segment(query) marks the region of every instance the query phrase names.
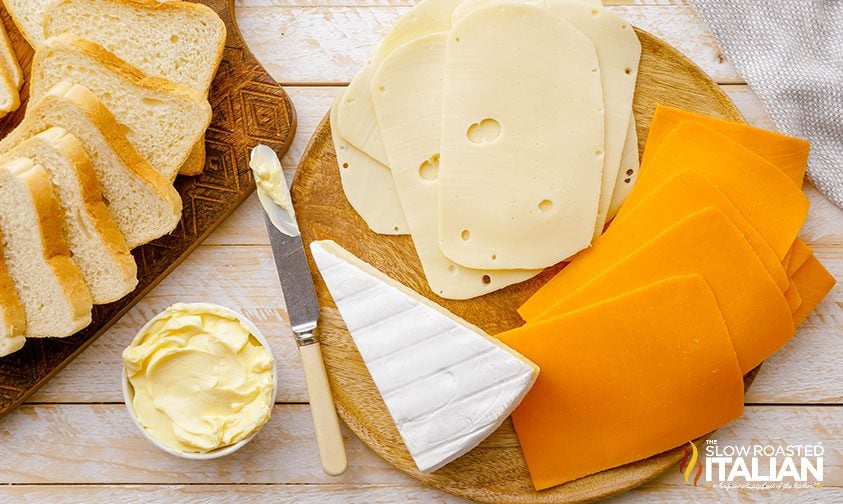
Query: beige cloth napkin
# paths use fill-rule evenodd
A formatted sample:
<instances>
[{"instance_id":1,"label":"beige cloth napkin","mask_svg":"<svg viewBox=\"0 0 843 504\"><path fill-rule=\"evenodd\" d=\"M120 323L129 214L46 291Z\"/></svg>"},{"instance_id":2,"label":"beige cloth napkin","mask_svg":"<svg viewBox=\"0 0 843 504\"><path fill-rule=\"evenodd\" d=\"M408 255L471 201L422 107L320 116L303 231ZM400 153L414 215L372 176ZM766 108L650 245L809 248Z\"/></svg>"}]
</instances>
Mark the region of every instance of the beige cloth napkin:
<instances>
[{"instance_id":1,"label":"beige cloth napkin","mask_svg":"<svg viewBox=\"0 0 843 504\"><path fill-rule=\"evenodd\" d=\"M727 57L762 100L778 128L784 133L809 140L812 146L808 170L809 179L839 207L843 208L843 0L691 0L703 20L712 31Z\"/></svg>"}]
</instances>

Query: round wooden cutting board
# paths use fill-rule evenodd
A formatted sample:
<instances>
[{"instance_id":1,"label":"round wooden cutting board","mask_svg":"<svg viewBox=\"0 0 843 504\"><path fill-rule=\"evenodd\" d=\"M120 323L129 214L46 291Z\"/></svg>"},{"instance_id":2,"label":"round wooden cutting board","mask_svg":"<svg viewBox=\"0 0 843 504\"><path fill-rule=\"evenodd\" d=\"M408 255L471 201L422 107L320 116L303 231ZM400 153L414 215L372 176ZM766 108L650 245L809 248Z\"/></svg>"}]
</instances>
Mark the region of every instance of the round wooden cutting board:
<instances>
[{"instance_id":1,"label":"round wooden cutting board","mask_svg":"<svg viewBox=\"0 0 843 504\"><path fill-rule=\"evenodd\" d=\"M406 450L397 430L324 284L315 273L317 291L322 308L321 331L324 356L339 414L357 436L381 456L404 472L428 485L462 497L488 502L565 502L595 499L624 491L646 482L678 463L683 453L682 446L650 458L595 474L539 493L534 489L510 419L471 452L432 474L421 474ZM551 268L536 278L481 297L465 301L445 300L434 295L428 287L410 237L383 236L372 233L346 200L342 189L327 117L317 129L300 163L292 189L294 203L306 246L313 240L331 239L368 263L493 335L523 324L515 310L561 267ZM647 32L638 31L643 49L634 105L639 137L639 148L643 148L656 104L664 104L732 120L742 120L738 110L716 84L682 54Z\"/></svg>"}]
</instances>

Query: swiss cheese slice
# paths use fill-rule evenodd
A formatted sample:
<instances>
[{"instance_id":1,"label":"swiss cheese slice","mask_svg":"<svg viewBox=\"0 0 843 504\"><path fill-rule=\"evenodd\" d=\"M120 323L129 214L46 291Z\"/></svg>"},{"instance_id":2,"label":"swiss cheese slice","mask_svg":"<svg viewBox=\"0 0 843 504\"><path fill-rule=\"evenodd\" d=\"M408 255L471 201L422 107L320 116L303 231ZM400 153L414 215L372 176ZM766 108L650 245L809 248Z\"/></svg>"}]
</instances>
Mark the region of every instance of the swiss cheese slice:
<instances>
[{"instance_id":1,"label":"swiss cheese slice","mask_svg":"<svg viewBox=\"0 0 843 504\"><path fill-rule=\"evenodd\" d=\"M608 212L607 219L613 219L624 203L635 184L640 169L638 137L634 114L632 114L630 121L623 153L621 158L619 170L612 194L612 198Z\"/></svg>"},{"instance_id":2,"label":"swiss cheese slice","mask_svg":"<svg viewBox=\"0 0 843 504\"><path fill-rule=\"evenodd\" d=\"M520 307L518 311L524 320L530 321L581 286L611 267L670 227L686 217L709 207L718 208L739 229L781 291L785 291L789 285L789 280L779 260L765 240L715 186L696 172L683 171L669 178L640 202L625 218L612 223L604 235L595 240L592 247L583 251Z\"/></svg>"},{"instance_id":3,"label":"swiss cheese slice","mask_svg":"<svg viewBox=\"0 0 843 504\"><path fill-rule=\"evenodd\" d=\"M337 129L337 107L343 96L341 92L333 103L330 114L331 133L337 159L343 190L349 203L365 222L370 229L376 233L388 235L407 234L409 231L390 169L376 161L343 139Z\"/></svg>"},{"instance_id":4,"label":"swiss cheese slice","mask_svg":"<svg viewBox=\"0 0 843 504\"><path fill-rule=\"evenodd\" d=\"M797 186L801 187L806 169L810 145L807 141L754 127L741 123L714 118L671 107L659 105L656 109L647 141L647 150L644 154L643 164L647 163L656 153L661 143L674 128L684 121L693 121L708 127L750 150L776 166L790 178Z\"/></svg>"},{"instance_id":5,"label":"swiss cheese slice","mask_svg":"<svg viewBox=\"0 0 843 504\"><path fill-rule=\"evenodd\" d=\"M543 489L660 453L703 435L740 416L743 408L743 380L730 339L713 294L700 275L669 278L536 324L530 324L497 336L504 342L538 364L543 369L535 385L513 415L514 425L536 489Z\"/></svg>"},{"instance_id":6,"label":"swiss cheese slice","mask_svg":"<svg viewBox=\"0 0 843 504\"><path fill-rule=\"evenodd\" d=\"M611 11L595 4L569 0L537 0L531 4L545 7L583 33L593 43L598 59L602 84L605 113L605 134L601 189L594 237L602 234L612 200L612 196L620 170L621 162L630 129L632 103L641 51L640 43L631 25ZM455 26L462 17L473 10L491 4L512 3L512 0L486 0L460 4L454 11L452 22ZM637 166L637 145L634 159Z\"/></svg>"},{"instance_id":7,"label":"swiss cheese slice","mask_svg":"<svg viewBox=\"0 0 843 504\"><path fill-rule=\"evenodd\" d=\"M376 115L370 93L372 77L380 64L393 50L416 38L438 32L447 31L450 27L450 19L455 6L462 0L422 0L397 21L391 30L381 41L362 69L351 81L343 99L338 108L338 130L344 139L383 165L388 165L388 160L378 127Z\"/></svg>"},{"instance_id":8,"label":"swiss cheese slice","mask_svg":"<svg viewBox=\"0 0 843 504\"><path fill-rule=\"evenodd\" d=\"M400 433L410 454L422 472L434 471L472 449L501 425L531 388L538 374L536 366L501 343L353 256L333 242L315 242L310 245L313 257L356 346Z\"/></svg>"},{"instance_id":9,"label":"swiss cheese slice","mask_svg":"<svg viewBox=\"0 0 843 504\"><path fill-rule=\"evenodd\" d=\"M836 284L836 280L812 254L797 271L793 274L793 281L799 293L802 303L796 310L793 315L793 320L796 325L803 323L808 316L820 303Z\"/></svg>"},{"instance_id":10,"label":"swiss cheese slice","mask_svg":"<svg viewBox=\"0 0 843 504\"><path fill-rule=\"evenodd\" d=\"M790 309L783 295L741 233L721 210L708 208L687 217L570 294L534 319L537 322L617 296L669 276L695 274L702 275L713 291L729 331L742 371L747 373L782 346L792 337L794 330ZM690 304L686 310L695 308Z\"/></svg>"},{"instance_id":11,"label":"swiss cheese slice","mask_svg":"<svg viewBox=\"0 0 843 504\"><path fill-rule=\"evenodd\" d=\"M532 269L550 266L587 247L592 238L598 206L603 162L604 109L598 59L593 44L586 36L548 9L522 4L500 4L480 8L466 14L449 32L444 79L442 138L439 177L440 246L448 259L470 268L507 269Z\"/></svg>"},{"instance_id":12,"label":"swiss cheese slice","mask_svg":"<svg viewBox=\"0 0 843 504\"><path fill-rule=\"evenodd\" d=\"M650 191L679 170L689 170L697 172L710 181L733 203L744 216L768 242L781 260L793 243L807 215L809 204L808 199L797 185L772 164L745 148L713 130L698 123L687 121L675 127L661 143L656 154L644 163L635 187L615 219L621 219L639 203Z\"/></svg>"},{"instance_id":13,"label":"swiss cheese slice","mask_svg":"<svg viewBox=\"0 0 843 504\"><path fill-rule=\"evenodd\" d=\"M381 64L372 80L372 96L388 159L417 253L432 291L440 296L450 299L466 299L482 295L525 280L538 274L541 270L490 270L466 268L446 258L439 247L438 216L438 178L441 136L442 100L442 88L447 32L419 37L393 51Z\"/></svg>"}]
</instances>

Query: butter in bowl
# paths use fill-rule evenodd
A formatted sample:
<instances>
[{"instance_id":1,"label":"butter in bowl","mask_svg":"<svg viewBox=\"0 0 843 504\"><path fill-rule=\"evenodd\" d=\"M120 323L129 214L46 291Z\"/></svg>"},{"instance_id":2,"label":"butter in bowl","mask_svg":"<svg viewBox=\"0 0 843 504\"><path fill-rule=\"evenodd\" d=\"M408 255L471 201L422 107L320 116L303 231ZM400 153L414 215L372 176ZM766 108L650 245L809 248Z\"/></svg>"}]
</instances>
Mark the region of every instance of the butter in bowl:
<instances>
[{"instance_id":1,"label":"butter in bowl","mask_svg":"<svg viewBox=\"0 0 843 504\"><path fill-rule=\"evenodd\" d=\"M223 306L200 303L180 303L170 307L147 323L123 352L123 392L126 405L132 419L147 439L166 452L187 459L213 459L233 453L249 442L269 419L276 396L276 367L268 343L254 324L243 316Z\"/></svg>"}]
</instances>

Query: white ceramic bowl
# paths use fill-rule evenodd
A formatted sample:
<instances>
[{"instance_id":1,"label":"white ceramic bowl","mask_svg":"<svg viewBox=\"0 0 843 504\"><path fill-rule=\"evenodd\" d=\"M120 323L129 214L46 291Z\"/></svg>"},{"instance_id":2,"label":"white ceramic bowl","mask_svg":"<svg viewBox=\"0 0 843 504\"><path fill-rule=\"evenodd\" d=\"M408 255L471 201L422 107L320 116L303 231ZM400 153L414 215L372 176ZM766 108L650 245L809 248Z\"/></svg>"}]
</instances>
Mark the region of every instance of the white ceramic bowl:
<instances>
[{"instance_id":1,"label":"white ceramic bowl","mask_svg":"<svg viewBox=\"0 0 843 504\"><path fill-rule=\"evenodd\" d=\"M140 423L134 410L133 405L134 392L127 375L125 367L122 367L122 388L125 405L134 424L146 439L160 449L170 454L184 459L201 460L207 460L219 458L236 452L251 441L255 437L262 427L258 428L251 436L231 445L219 448L210 452L200 453L180 452L165 445L151 435ZM209 303L184 303L188 306L217 309L229 314L237 319L261 344L269 355L272 361L273 384L272 403L274 405L277 393L277 374L276 361L267 340L253 322L242 315L226 307ZM163 316L165 312L161 312L150 320L139 330L138 334L145 332L151 324Z\"/></svg>"}]
</instances>

